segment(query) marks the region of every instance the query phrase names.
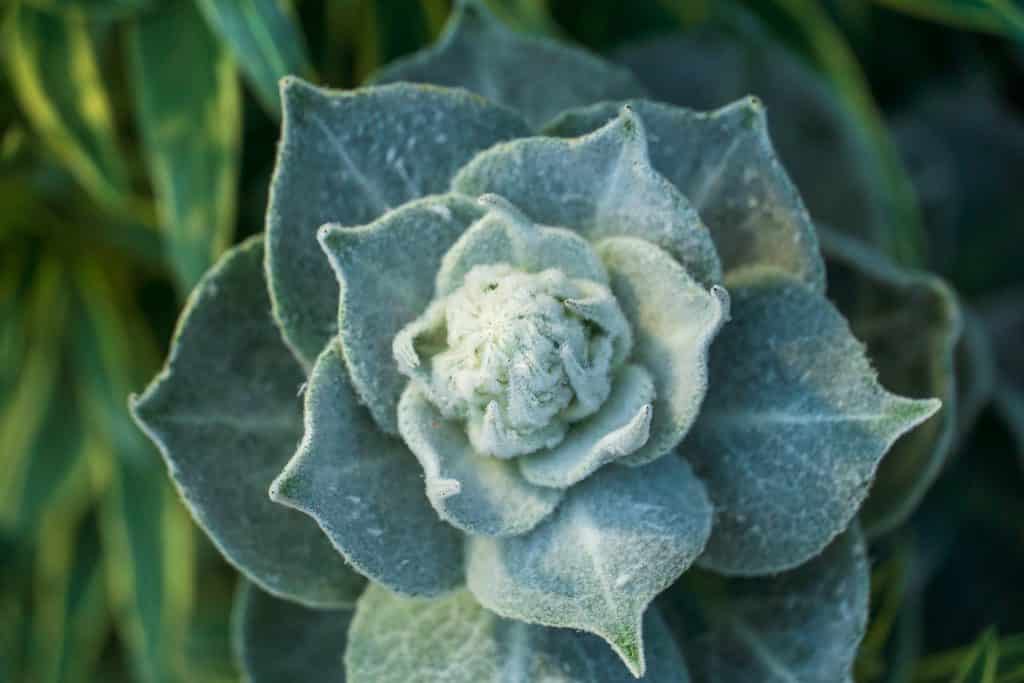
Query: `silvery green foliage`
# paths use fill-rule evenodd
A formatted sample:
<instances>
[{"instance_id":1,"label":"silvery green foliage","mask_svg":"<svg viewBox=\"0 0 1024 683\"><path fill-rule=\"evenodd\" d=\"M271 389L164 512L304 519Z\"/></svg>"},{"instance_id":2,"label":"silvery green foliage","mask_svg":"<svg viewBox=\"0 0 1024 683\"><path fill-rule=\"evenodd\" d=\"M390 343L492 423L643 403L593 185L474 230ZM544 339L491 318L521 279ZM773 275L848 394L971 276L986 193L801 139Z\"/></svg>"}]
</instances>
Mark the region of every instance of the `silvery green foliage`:
<instances>
[{"instance_id":1,"label":"silvery green foliage","mask_svg":"<svg viewBox=\"0 0 1024 683\"><path fill-rule=\"evenodd\" d=\"M135 403L136 419L158 444L198 522L253 583L274 595L313 607L347 608L369 578L344 644L319 638L324 612L289 611L297 630L313 629L311 662L344 656L347 680L558 681L689 680L674 637L649 604L695 565L727 574L763 577L796 567L803 581L765 579L773 599L801 602L818 647L856 649L866 608L858 593L867 573L863 561L847 567L850 580L830 584L830 601L800 598L804 585L829 581L833 551L821 552L850 527L882 457L894 440L936 411L936 401L903 399L884 391L845 320L823 296L824 270L813 225L772 151L759 103L747 99L706 115L641 100L612 103L635 94L623 72L570 48L509 32L478 5L464 2L441 45L387 71L378 80L409 78L476 90L499 105L461 89L401 83L336 94L292 79L282 85L284 127L268 212L265 264L262 240L251 241L230 252L198 286L181 321L167 368ZM273 631L250 588L239 611L242 634L251 639ZM240 637L245 665L274 673ZM331 633L346 631L348 614L339 612ZM558 113L544 135L530 128ZM809 669L791 680L821 680Z\"/></svg>"}]
</instances>

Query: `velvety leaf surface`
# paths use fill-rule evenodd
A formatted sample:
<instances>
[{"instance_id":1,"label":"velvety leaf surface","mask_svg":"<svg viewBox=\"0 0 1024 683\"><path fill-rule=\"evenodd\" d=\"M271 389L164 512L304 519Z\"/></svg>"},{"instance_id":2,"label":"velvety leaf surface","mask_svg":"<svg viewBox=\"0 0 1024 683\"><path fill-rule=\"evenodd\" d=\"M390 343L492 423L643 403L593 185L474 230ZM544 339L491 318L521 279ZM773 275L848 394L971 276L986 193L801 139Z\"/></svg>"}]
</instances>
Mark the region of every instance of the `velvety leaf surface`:
<instances>
[{"instance_id":1,"label":"velvety leaf surface","mask_svg":"<svg viewBox=\"0 0 1024 683\"><path fill-rule=\"evenodd\" d=\"M381 433L352 390L337 344L329 344L314 366L305 395L305 433L295 455L271 487L271 499L304 512L315 519L341 553L360 572L395 591L415 595L435 595L462 584L464 569L461 533L439 519L425 495L421 469L411 451L399 440Z\"/></svg>"},{"instance_id":2,"label":"velvety leaf surface","mask_svg":"<svg viewBox=\"0 0 1024 683\"><path fill-rule=\"evenodd\" d=\"M869 567L865 544L855 528L836 539L821 555L799 568L773 577L728 580L716 598L699 595L710 630L695 638L689 637L690 621L683 619L678 632L684 639L684 648L697 683L824 683L852 683L852 664L868 623ZM675 623L680 617L672 611L671 602L677 595L669 595L660 603ZM672 592L687 591L688 582L682 581Z\"/></svg>"},{"instance_id":3,"label":"velvety leaf surface","mask_svg":"<svg viewBox=\"0 0 1024 683\"><path fill-rule=\"evenodd\" d=\"M278 81L287 75L304 75L310 70L309 59L301 29L290 12L290 3L280 0L197 0L197 5L212 28L232 52L263 106L271 113L279 115L281 110Z\"/></svg>"},{"instance_id":4,"label":"velvety leaf surface","mask_svg":"<svg viewBox=\"0 0 1024 683\"><path fill-rule=\"evenodd\" d=\"M514 461L478 454L470 443L462 423L446 420L416 384L410 383L403 395L398 408L399 424L403 439L419 461L425 476L426 494L438 515L454 526L470 534L505 536L525 533L550 514L562 497L562 491L533 485L523 477Z\"/></svg>"},{"instance_id":5,"label":"velvety leaf surface","mask_svg":"<svg viewBox=\"0 0 1024 683\"><path fill-rule=\"evenodd\" d=\"M457 175L451 186L457 191L477 196L489 193L504 197L537 223L574 229L591 242L616 235L642 238L666 250L696 279L706 285L720 281L721 268L711 235L692 206L671 183L651 166L643 117L624 106L616 119L613 113L580 132L592 132L574 140L546 137L527 138L500 145L480 154Z\"/></svg>"},{"instance_id":6,"label":"velvety leaf surface","mask_svg":"<svg viewBox=\"0 0 1024 683\"><path fill-rule=\"evenodd\" d=\"M336 606L351 604L364 581L348 567L317 526L304 515L272 503L267 492L271 482L285 464L303 432L296 395L305 377L282 341L272 319L264 276L262 239L251 239L229 252L201 281L181 316L166 367L132 406L137 422L160 449L172 476L193 516L231 563L260 587L272 593L307 604Z\"/></svg>"},{"instance_id":7,"label":"velvety leaf surface","mask_svg":"<svg viewBox=\"0 0 1024 683\"><path fill-rule=\"evenodd\" d=\"M275 315L281 323L287 343L308 368L337 330L338 294L326 260L316 240L317 230L324 224L363 225L409 200L446 190L454 173L478 152L500 141L525 135L528 128L516 115L467 92L404 84L344 92L328 91L291 78L282 81L283 130L267 213L267 266Z\"/></svg>"},{"instance_id":8,"label":"velvety leaf surface","mask_svg":"<svg viewBox=\"0 0 1024 683\"><path fill-rule=\"evenodd\" d=\"M670 34L624 45L615 52L616 60L630 68L651 92L652 99L697 110L713 110L749 95L755 95L765 104L772 143L814 220L876 243L888 227L887 196L891 190L886 188L883 175L873 171L871 157L855 119L843 106L830 84L792 50L753 30L736 32L709 23L680 34Z\"/></svg>"},{"instance_id":9,"label":"velvety leaf surface","mask_svg":"<svg viewBox=\"0 0 1024 683\"><path fill-rule=\"evenodd\" d=\"M139 127L145 144L145 154L156 197L160 222L168 236L169 258L182 290L187 292L228 245L234 232L242 121L240 88L234 61L208 28L193 3L176 1L138 18L131 31L129 42Z\"/></svg>"},{"instance_id":10,"label":"velvety leaf surface","mask_svg":"<svg viewBox=\"0 0 1024 683\"><path fill-rule=\"evenodd\" d=\"M845 320L825 298L782 272L751 269L726 280L733 301L732 318L712 345L709 389L700 416L679 448L707 486L716 511L714 531L700 565L719 572L738 576L780 572L809 560L846 528L864 500L880 460L897 438L935 413L939 400L910 400L888 393L878 382L863 347L851 333Z\"/></svg>"},{"instance_id":11,"label":"velvety leaf surface","mask_svg":"<svg viewBox=\"0 0 1024 683\"><path fill-rule=\"evenodd\" d=\"M940 397L944 408L897 441L879 467L861 518L869 537L888 531L905 521L943 468L957 431L957 410L956 351L963 327L962 313L955 293L942 279L926 273L901 269L864 244L823 229L822 242L828 260L830 296L849 323L853 334L867 346L867 353L878 371L881 384L891 391L913 398Z\"/></svg>"},{"instance_id":12,"label":"velvety leaf surface","mask_svg":"<svg viewBox=\"0 0 1024 683\"><path fill-rule=\"evenodd\" d=\"M646 127L651 164L685 196L709 230L726 271L754 264L770 265L790 272L821 292L824 288L824 270L811 220L797 191L780 164L770 140L763 106L754 98L747 97L715 111L699 112L640 99L629 103ZM621 104L605 103L563 114L545 129L558 136L577 136L593 131L614 118ZM673 253L687 267L688 261Z\"/></svg>"},{"instance_id":13,"label":"velvety leaf surface","mask_svg":"<svg viewBox=\"0 0 1024 683\"><path fill-rule=\"evenodd\" d=\"M372 584L358 603L345 658L350 683L532 683L539 680L551 683L625 683L636 680L602 640L592 635L568 629L556 629L505 619L481 607L466 589L435 600L402 598ZM651 664L643 680L655 683L687 683L690 679L675 643L655 609L649 609L644 621Z\"/></svg>"},{"instance_id":14,"label":"velvety leaf surface","mask_svg":"<svg viewBox=\"0 0 1024 683\"><path fill-rule=\"evenodd\" d=\"M611 395L594 415L573 427L564 441L556 447L520 457L517 462L523 475L529 482L542 486L565 488L575 484L610 462L625 462L641 446L650 440L652 405L655 395L655 385L651 374L639 365L626 365L615 378Z\"/></svg>"},{"instance_id":15,"label":"velvety leaf surface","mask_svg":"<svg viewBox=\"0 0 1024 683\"><path fill-rule=\"evenodd\" d=\"M598 249L612 278L612 290L630 322L635 336L634 360L652 373L656 392L650 429L650 437L645 445L622 460L625 464L642 465L663 455L678 444L697 416L708 385L708 347L729 315L729 298L725 289L716 285L709 291L699 284L665 252L646 241L628 238L613 238L600 242Z\"/></svg>"},{"instance_id":16,"label":"velvety leaf surface","mask_svg":"<svg viewBox=\"0 0 1024 683\"><path fill-rule=\"evenodd\" d=\"M434 295L434 281L445 253L470 225L483 214L483 208L467 197L443 195L412 202L386 214L370 225L359 228L326 225L318 238L336 274L340 286L339 337L352 384L382 430L397 435L397 403L408 379L399 372L392 351L392 342L397 333L426 309Z\"/></svg>"},{"instance_id":17,"label":"velvety leaf surface","mask_svg":"<svg viewBox=\"0 0 1024 683\"><path fill-rule=\"evenodd\" d=\"M343 683L346 679L344 668L344 651L353 609L314 609L276 598L243 579L236 596L232 617L232 642L236 658L248 683L294 683L298 681L322 681L326 683Z\"/></svg>"},{"instance_id":18,"label":"velvety leaf surface","mask_svg":"<svg viewBox=\"0 0 1024 683\"><path fill-rule=\"evenodd\" d=\"M107 90L101 78L95 45L88 25L80 11L71 11L65 16L10 2L12 8L6 13L2 48L13 91L26 115L43 143L49 146L73 175L99 202L114 206L120 205L128 188L125 169L116 143L112 110Z\"/></svg>"},{"instance_id":19,"label":"velvety leaf surface","mask_svg":"<svg viewBox=\"0 0 1024 683\"><path fill-rule=\"evenodd\" d=\"M645 667L645 648L640 619L651 600L690 566L703 549L711 529L712 509L702 485L685 462L669 457L636 469L609 465L568 490L566 497L549 519L527 534L506 538L472 537L469 546L468 585L482 605L504 616L543 625L581 629L605 638L633 672L641 676ZM646 661L656 662L653 654Z\"/></svg>"},{"instance_id":20,"label":"velvety leaf surface","mask_svg":"<svg viewBox=\"0 0 1024 683\"><path fill-rule=\"evenodd\" d=\"M389 65L370 78L375 83L406 81L465 88L495 102L518 110L535 128L562 110L605 100L639 96L645 92L628 71L580 49L547 39L515 32L503 25L479 1L460 1L439 42L432 47Z\"/></svg>"}]
</instances>

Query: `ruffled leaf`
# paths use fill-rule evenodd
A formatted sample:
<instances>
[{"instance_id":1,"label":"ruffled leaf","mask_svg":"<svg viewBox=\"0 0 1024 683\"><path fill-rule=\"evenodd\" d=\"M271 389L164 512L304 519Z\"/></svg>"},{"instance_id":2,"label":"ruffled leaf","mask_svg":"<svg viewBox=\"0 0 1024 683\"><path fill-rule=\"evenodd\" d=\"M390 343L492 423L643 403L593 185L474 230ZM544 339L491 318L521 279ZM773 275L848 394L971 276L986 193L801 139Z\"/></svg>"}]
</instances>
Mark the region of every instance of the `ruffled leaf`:
<instances>
[{"instance_id":1,"label":"ruffled leaf","mask_svg":"<svg viewBox=\"0 0 1024 683\"><path fill-rule=\"evenodd\" d=\"M684 462L675 458L665 458L641 468L605 467L570 489L554 515L528 534L506 538L473 537L469 543L468 585L482 605L506 617L544 625L574 628L591 632L607 640L635 675L644 675L645 659L641 618L650 601L688 568L703 549L711 529L712 510L703 486Z\"/></svg>"},{"instance_id":2,"label":"ruffled leaf","mask_svg":"<svg viewBox=\"0 0 1024 683\"><path fill-rule=\"evenodd\" d=\"M506 263L527 272L538 272L551 268L557 269L569 278L590 280L604 284L608 283L608 275L600 259L589 243L570 230L536 225L515 207L504 199L495 195L485 195L477 201L490 210L486 216L465 232L446 254L437 273L436 286L437 297L446 295L461 287L467 273L475 266L502 263Z\"/></svg>"},{"instance_id":3,"label":"ruffled leaf","mask_svg":"<svg viewBox=\"0 0 1024 683\"><path fill-rule=\"evenodd\" d=\"M294 449L302 430L296 395L305 377L283 343L271 317L263 267L263 241L253 238L229 252L199 283L180 319L166 367L131 405L136 421L159 448L192 516L231 563L256 584L273 594L310 605L337 606L352 604L365 581L348 567L314 523L300 513L283 509L268 498L267 489Z\"/></svg>"},{"instance_id":4,"label":"ruffled leaf","mask_svg":"<svg viewBox=\"0 0 1024 683\"><path fill-rule=\"evenodd\" d=\"M333 343L321 354L311 374L305 400L305 433L295 455L271 486L271 499L309 514L321 527L334 545L359 572L395 591L413 595L436 595L460 585L464 579L462 535L439 519L424 494L420 468L413 455L401 441L381 433L353 391L337 346Z\"/></svg>"},{"instance_id":5,"label":"ruffled leaf","mask_svg":"<svg viewBox=\"0 0 1024 683\"><path fill-rule=\"evenodd\" d=\"M700 565L732 576L777 573L801 564L817 554L850 523L866 495L878 464L897 438L936 413L941 404L937 399L913 400L890 394L879 384L862 346L851 333L845 320L825 298L783 272L755 269L737 273L727 281L733 301L732 320L722 331L712 349L709 390L700 416L679 449L706 483L717 513L714 531Z\"/></svg>"},{"instance_id":6,"label":"ruffled leaf","mask_svg":"<svg viewBox=\"0 0 1024 683\"><path fill-rule=\"evenodd\" d=\"M635 679L600 638L573 630L548 628L502 618L480 606L468 591L460 591L440 599L430 600L402 598L372 585L359 601L350 633L345 660L349 683L407 683L411 681L443 681L447 683L478 683L490 680L505 683L532 683L536 681L556 681L560 683L629 683ZM657 612L651 608L644 619L651 664L643 680L653 683L689 683L686 667L671 636Z\"/></svg>"},{"instance_id":7,"label":"ruffled leaf","mask_svg":"<svg viewBox=\"0 0 1024 683\"><path fill-rule=\"evenodd\" d=\"M232 645L246 681L250 683L293 683L297 681L321 681L325 683L345 683L343 654L350 623L354 613L352 609L313 609L275 598L243 580L238 591L232 617Z\"/></svg>"},{"instance_id":8,"label":"ruffled leaf","mask_svg":"<svg viewBox=\"0 0 1024 683\"><path fill-rule=\"evenodd\" d=\"M596 414L571 428L565 440L556 447L521 457L517 461L523 475L529 482L541 486L564 488L574 485L608 463L621 461L637 451L649 441L652 421L652 406L655 396L655 384L649 372L637 365L626 365L614 380L612 392Z\"/></svg>"},{"instance_id":9,"label":"ruffled leaf","mask_svg":"<svg viewBox=\"0 0 1024 683\"><path fill-rule=\"evenodd\" d=\"M684 641L684 650L693 669L695 680L718 683L823 683L852 683L852 665L868 621L869 569L865 546L858 531L854 529L839 537L817 558L795 570L772 577L729 580L713 594L706 590L699 591L703 616L710 627L700 635L693 634L695 620L676 610L673 601L693 598L681 593L693 590L695 581L681 581L659 604Z\"/></svg>"},{"instance_id":10,"label":"ruffled leaf","mask_svg":"<svg viewBox=\"0 0 1024 683\"><path fill-rule=\"evenodd\" d=\"M650 163L683 194L707 226L726 271L755 264L765 264L790 272L819 291L824 291L824 268L813 226L798 192L780 164L769 138L764 109L757 99L749 97L712 112L700 112L643 100L629 102L648 131ZM604 103L564 114L546 128L549 133L561 136L580 136L607 124L622 104ZM686 260L680 259L698 279L702 279Z\"/></svg>"},{"instance_id":11,"label":"ruffled leaf","mask_svg":"<svg viewBox=\"0 0 1024 683\"><path fill-rule=\"evenodd\" d=\"M461 423L446 420L416 385L411 382L402 396L398 409L399 426L403 439L419 460L425 475L427 497L442 519L470 534L501 536L522 534L530 530L551 513L562 497L560 490L535 486L524 479L515 462L475 453Z\"/></svg>"},{"instance_id":12,"label":"ruffled leaf","mask_svg":"<svg viewBox=\"0 0 1024 683\"><path fill-rule=\"evenodd\" d=\"M714 285L709 292L700 285L665 252L645 241L626 238L612 238L599 243L598 249L612 277L612 290L631 324L636 341L632 359L652 373L655 385L655 397L649 439L643 447L622 459L623 464L640 465L655 460L677 445L698 415L708 384L708 347L729 315L729 297L723 288Z\"/></svg>"},{"instance_id":13,"label":"ruffled leaf","mask_svg":"<svg viewBox=\"0 0 1024 683\"><path fill-rule=\"evenodd\" d=\"M500 195L524 212L536 223L574 229L591 242L614 236L638 237L658 245L680 262L693 277L705 284L719 282L722 270L711 236L690 204L670 182L652 168L648 155L648 142L641 119L628 107L623 109L617 118L589 135L571 140L547 137L526 138L497 146L479 155L458 174L451 185L455 190L476 196L491 193Z\"/></svg>"},{"instance_id":14,"label":"ruffled leaf","mask_svg":"<svg viewBox=\"0 0 1024 683\"><path fill-rule=\"evenodd\" d=\"M370 79L378 84L404 81L464 88L518 111L534 126L538 126L560 111L604 100L639 96L645 93L629 72L581 49L540 37L525 35L507 28L478 1L460 1L437 45L386 66Z\"/></svg>"},{"instance_id":15,"label":"ruffled leaf","mask_svg":"<svg viewBox=\"0 0 1024 683\"><path fill-rule=\"evenodd\" d=\"M499 141L524 136L528 128L513 113L465 92L405 84L345 92L324 90L290 77L282 82L283 130L267 213L267 267L275 313L290 347L307 367L311 367L320 351L337 332L337 294L327 262L315 238L322 224L362 225L412 199L445 191L454 173L478 152Z\"/></svg>"},{"instance_id":16,"label":"ruffled leaf","mask_svg":"<svg viewBox=\"0 0 1024 683\"><path fill-rule=\"evenodd\" d=\"M454 242L484 211L470 199L454 195L443 195L412 202L386 214L370 225L360 228L345 228L334 225L324 227L318 236L340 283L340 304L338 315L339 336L351 382L381 429L392 434L397 434L397 403L407 380L399 372L392 354L392 341L396 334L428 306L434 292L434 281L443 257Z\"/></svg>"},{"instance_id":17,"label":"ruffled leaf","mask_svg":"<svg viewBox=\"0 0 1024 683\"><path fill-rule=\"evenodd\" d=\"M957 384L955 370L957 345L963 328L962 314L955 294L945 282L933 275L901 269L861 243L827 231L822 231L822 242L828 259L831 297L849 322L853 334L867 346L867 353L878 370L880 382L889 390L914 398L939 397L944 409L898 440L879 467L861 518L869 535L876 535L895 528L907 519L941 471L949 453L957 430Z\"/></svg>"}]
</instances>

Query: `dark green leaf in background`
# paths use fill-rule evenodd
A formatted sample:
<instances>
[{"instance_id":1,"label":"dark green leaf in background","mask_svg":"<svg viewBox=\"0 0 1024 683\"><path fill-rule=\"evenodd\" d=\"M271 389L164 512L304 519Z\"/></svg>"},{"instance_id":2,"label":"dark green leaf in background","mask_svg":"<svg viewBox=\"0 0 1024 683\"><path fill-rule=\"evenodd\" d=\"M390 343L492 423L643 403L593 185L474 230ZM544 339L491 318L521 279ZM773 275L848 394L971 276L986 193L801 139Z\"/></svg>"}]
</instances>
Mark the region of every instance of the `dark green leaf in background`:
<instances>
[{"instance_id":1,"label":"dark green leaf in background","mask_svg":"<svg viewBox=\"0 0 1024 683\"><path fill-rule=\"evenodd\" d=\"M289 0L196 0L199 8L215 32L231 51L238 65L254 90L262 105L272 114L279 117L281 112L278 81L286 75L308 76L311 68L304 37L292 13Z\"/></svg>"},{"instance_id":2,"label":"dark green leaf in background","mask_svg":"<svg viewBox=\"0 0 1024 683\"><path fill-rule=\"evenodd\" d=\"M14 0L9 7L3 29L3 41L8 72L22 108L40 138L99 203L114 208L124 205L127 201L128 181L115 136L110 98L100 73L95 44L84 14L76 9L62 14L53 14L27 6L19 0Z\"/></svg>"},{"instance_id":3,"label":"dark green leaf in background","mask_svg":"<svg viewBox=\"0 0 1024 683\"><path fill-rule=\"evenodd\" d=\"M182 292L187 292L229 243L234 232L241 132L240 92L235 65L226 49L216 40L191 0L169 0L159 10L136 17L130 29L129 43L138 119L145 147L144 151L157 202L159 219L167 234L168 256Z\"/></svg>"}]
</instances>

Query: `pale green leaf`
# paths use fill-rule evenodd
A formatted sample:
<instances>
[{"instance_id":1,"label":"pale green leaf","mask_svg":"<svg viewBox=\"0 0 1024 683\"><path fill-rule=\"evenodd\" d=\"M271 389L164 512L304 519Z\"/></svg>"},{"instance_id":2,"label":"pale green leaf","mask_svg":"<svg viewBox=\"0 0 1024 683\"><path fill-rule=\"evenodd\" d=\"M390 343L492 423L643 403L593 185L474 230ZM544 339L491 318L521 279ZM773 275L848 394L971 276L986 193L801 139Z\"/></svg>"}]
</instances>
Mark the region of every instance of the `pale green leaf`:
<instances>
[{"instance_id":1,"label":"pale green leaf","mask_svg":"<svg viewBox=\"0 0 1024 683\"><path fill-rule=\"evenodd\" d=\"M271 498L308 514L315 519L341 553L360 572L395 591L413 595L435 595L460 585L464 579L462 534L438 518L425 495L421 468L413 455L401 441L381 433L353 391L338 347L331 343L313 368L305 397L305 433L295 455L272 485Z\"/></svg>"},{"instance_id":2,"label":"pale green leaf","mask_svg":"<svg viewBox=\"0 0 1024 683\"><path fill-rule=\"evenodd\" d=\"M865 245L829 231L822 231L822 242L828 261L831 297L848 322L854 335L867 346L867 352L879 374L879 380L886 389L911 398L938 397L944 409L898 440L879 467L861 519L869 536L885 533L905 521L942 470L956 434L958 417L956 351L963 327L962 313L955 292L935 275L901 268Z\"/></svg>"},{"instance_id":3,"label":"pale green leaf","mask_svg":"<svg viewBox=\"0 0 1024 683\"><path fill-rule=\"evenodd\" d=\"M824 268L812 222L797 191L778 160L768 134L764 108L757 99L749 97L707 113L641 100L628 103L645 124L649 141L650 163L681 192L707 225L726 271L755 264L770 265L792 273L818 290L824 290ZM547 131L562 136L581 135L598 128L614 117L621 104L605 103L563 114L548 126ZM672 252L702 282L701 272L692 268L686 257Z\"/></svg>"},{"instance_id":4,"label":"pale green leaf","mask_svg":"<svg viewBox=\"0 0 1024 683\"><path fill-rule=\"evenodd\" d=\"M503 616L532 623L585 630L605 639L636 676L644 675L645 661L655 664L655 657L646 657L641 619L651 600L680 576L702 551L711 529L712 510L703 486L686 463L672 456L638 468L607 466L568 490L566 497L549 519L527 534L505 538L472 537L469 544L468 585L482 605Z\"/></svg>"},{"instance_id":5,"label":"pale green leaf","mask_svg":"<svg viewBox=\"0 0 1024 683\"><path fill-rule=\"evenodd\" d=\"M324 683L344 683L346 679L343 658L349 626L353 616L352 609L315 609L276 598L243 579L236 594L232 618L232 645L247 683L294 683L300 681L320 681Z\"/></svg>"},{"instance_id":6,"label":"pale green leaf","mask_svg":"<svg viewBox=\"0 0 1024 683\"><path fill-rule=\"evenodd\" d=\"M168 237L168 256L182 291L188 291L230 243L235 226L242 120L239 87L235 63L203 21L192 1L173 0L167 6L139 16L130 30L129 44L138 121L143 138L145 155L157 202L159 219Z\"/></svg>"},{"instance_id":7,"label":"pale green leaf","mask_svg":"<svg viewBox=\"0 0 1024 683\"><path fill-rule=\"evenodd\" d=\"M407 379L399 372L392 353L392 340L399 331L426 309L434 292L434 280L446 252L472 222L482 215L483 210L470 199L456 195L443 195L414 201L386 214L370 225L360 228L346 228L334 225L325 226L319 235L321 245L335 271L340 287L340 303L338 316L339 338L352 384L380 428L391 434L397 434L397 404Z\"/></svg>"},{"instance_id":8,"label":"pale green leaf","mask_svg":"<svg viewBox=\"0 0 1024 683\"><path fill-rule=\"evenodd\" d=\"M58 15L14 2L10 6L3 32L4 51L12 85L22 109L44 144L50 147L84 188L102 204L118 208L124 203L128 181L115 136L113 117L109 96L101 77L94 42L84 15L77 10Z\"/></svg>"},{"instance_id":9,"label":"pale green leaf","mask_svg":"<svg viewBox=\"0 0 1024 683\"><path fill-rule=\"evenodd\" d=\"M665 252L645 241L628 238L611 238L600 243L597 248L611 275L613 292L631 324L636 339L633 360L652 373L655 391L649 439L643 447L622 459L625 464L642 465L663 455L678 444L697 417L708 385L708 348L729 316L729 298L725 289L716 285L707 290L697 282Z\"/></svg>"},{"instance_id":10,"label":"pale green leaf","mask_svg":"<svg viewBox=\"0 0 1024 683\"><path fill-rule=\"evenodd\" d=\"M535 225L516 207L497 195L484 195L477 201L490 212L461 236L445 255L437 274L435 295L442 296L450 294L461 286L466 275L474 266L504 263L528 272L538 272L551 268L560 270L566 277L574 279L587 279L606 285L608 281L607 272L593 248L577 234L570 230Z\"/></svg>"},{"instance_id":11,"label":"pale green leaf","mask_svg":"<svg viewBox=\"0 0 1024 683\"><path fill-rule=\"evenodd\" d=\"M753 269L737 273L726 282L732 297L732 318L712 346L709 390L699 417L680 448L681 455L691 461L707 487L716 510L716 524L700 566L731 575L758 575L779 572L799 565L817 554L850 523L867 494L879 463L896 439L935 413L941 405L937 399L913 400L890 394L879 384L861 343L853 336L845 320L823 296L780 271Z\"/></svg>"},{"instance_id":12,"label":"pale green leaf","mask_svg":"<svg viewBox=\"0 0 1024 683\"><path fill-rule=\"evenodd\" d=\"M290 0L197 0L198 7L212 28L231 50L240 68L250 83L264 107L273 114L280 115L281 108L279 97L278 80L289 75L306 75L310 70L309 57L301 29L291 11Z\"/></svg>"},{"instance_id":13,"label":"pale green leaf","mask_svg":"<svg viewBox=\"0 0 1024 683\"><path fill-rule=\"evenodd\" d=\"M526 533L550 514L563 495L560 490L536 486L525 479L515 462L477 453L471 445L463 424L445 419L436 407L414 383L410 383L403 394L398 407L399 428L405 442L419 461L425 476L426 495L441 518L467 533L494 536L506 536Z\"/></svg>"},{"instance_id":14,"label":"pale green leaf","mask_svg":"<svg viewBox=\"0 0 1024 683\"><path fill-rule=\"evenodd\" d=\"M275 315L280 322L287 342L304 365L311 367L321 350L337 332L338 293L327 261L316 240L318 228L330 222L351 226L367 224L393 208L422 196L446 191L453 174L476 153L500 141L525 135L527 127L512 113L465 92L405 84L358 90L348 93L323 90L290 77L282 82L283 130L267 213L268 272ZM409 246L410 256L418 251Z\"/></svg>"},{"instance_id":15,"label":"pale green leaf","mask_svg":"<svg viewBox=\"0 0 1024 683\"><path fill-rule=\"evenodd\" d=\"M305 378L283 343L271 317L263 267L263 242L254 238L229 252L200 282L181 317L166 367L132 406L137 421L162 452L172 476L193 516L231 563L256 584L271 593L311 605L336 606L350 604L361 588L362 579L349 568L319 528L301 512L287 510L269 500L268 487L287 462L302 433L297 394Z\"/></svg>"},{"instance_id":16,"label":"pale green leaf","mask_svg":"<svg viewBox=\"0 0 1024 683\"><path fill-rule=\"evenodd\" d=\"M535 683L628 683L636 679L599 638L575 630L547 628L502 618L480 606L465 589L436 600L401 598L373 584L358 602L345 659L349 683ZM651 663L643 680L652 683L689 683L686 667L670 634L655 609L649 609L644 623Z\"/></svg>"},{"instance_id":17,"label":"pale green leaf","mask_svg":"<svg viewBox=\"0 0 1024 683\"><path fill-rule=\"evenodd\" d=\"M865 544L855 528L838 538L819 556L797 569L771 577L729 580L714 596L704 592L698 595L709 629L697 637L692 636L691 620L683 618L679 631L696 680L718 683L852 683L852 665L868 622L869 567ZM673 622L679 619L669 605L676 594L661 603ZM684 581L672 590L674 594L687 590L693 583Z\"/></svg>"},{"instance_id":18,"label":"pale green leaf","mask_svg":"<svg viewBox=\"0 0 1024 683\"><path fill-rule=\"evenodd\" d=\"M624 107L616 118L590 134L571 140L547 137L528 138L497 146L479 155L457 175L452 185L454 190L475 196L496 194L509 201L536 223L575 230L590 241L613 236L639 237L658 245L678 260L694 278L707 285L721 279L721 268L710 233L685 197L651 166L644 122L630 107ZM589 131L608 120L604 118Z\"/></svg>"},{"instance_id":19,"label":"pale green leaf","mask_svg":"<svg viewBox=\"0 0 1024 683\"><path fill-rule=\"evenodd\" d=\"M652 407L656 393L655 384L649 372L640 365L625 365L614 378L611 393L596 413L570 428L565 440L555 447L517 458L517 463L526 480L540 486L566 488L575 484L610 462L624 462L650 440Z\"/></svg>"},{"instance_id":20,"label":"pale green leaf","mask_svg":"<svg viewBox=\"0 0 1024 683\"><path fill-rule=\"evenodd\" d=\"M563 110L605 100L641 96L645 92L628 71L605 61L583 50L541 37L524 35L505 26L480 2L470 0L459 2L438 43L407 58L394 62L372 76L371 81L378 83L405 81L466 88L491 100L519 111L532 126L538 126Z\"/></svg>"}]
</instances>

